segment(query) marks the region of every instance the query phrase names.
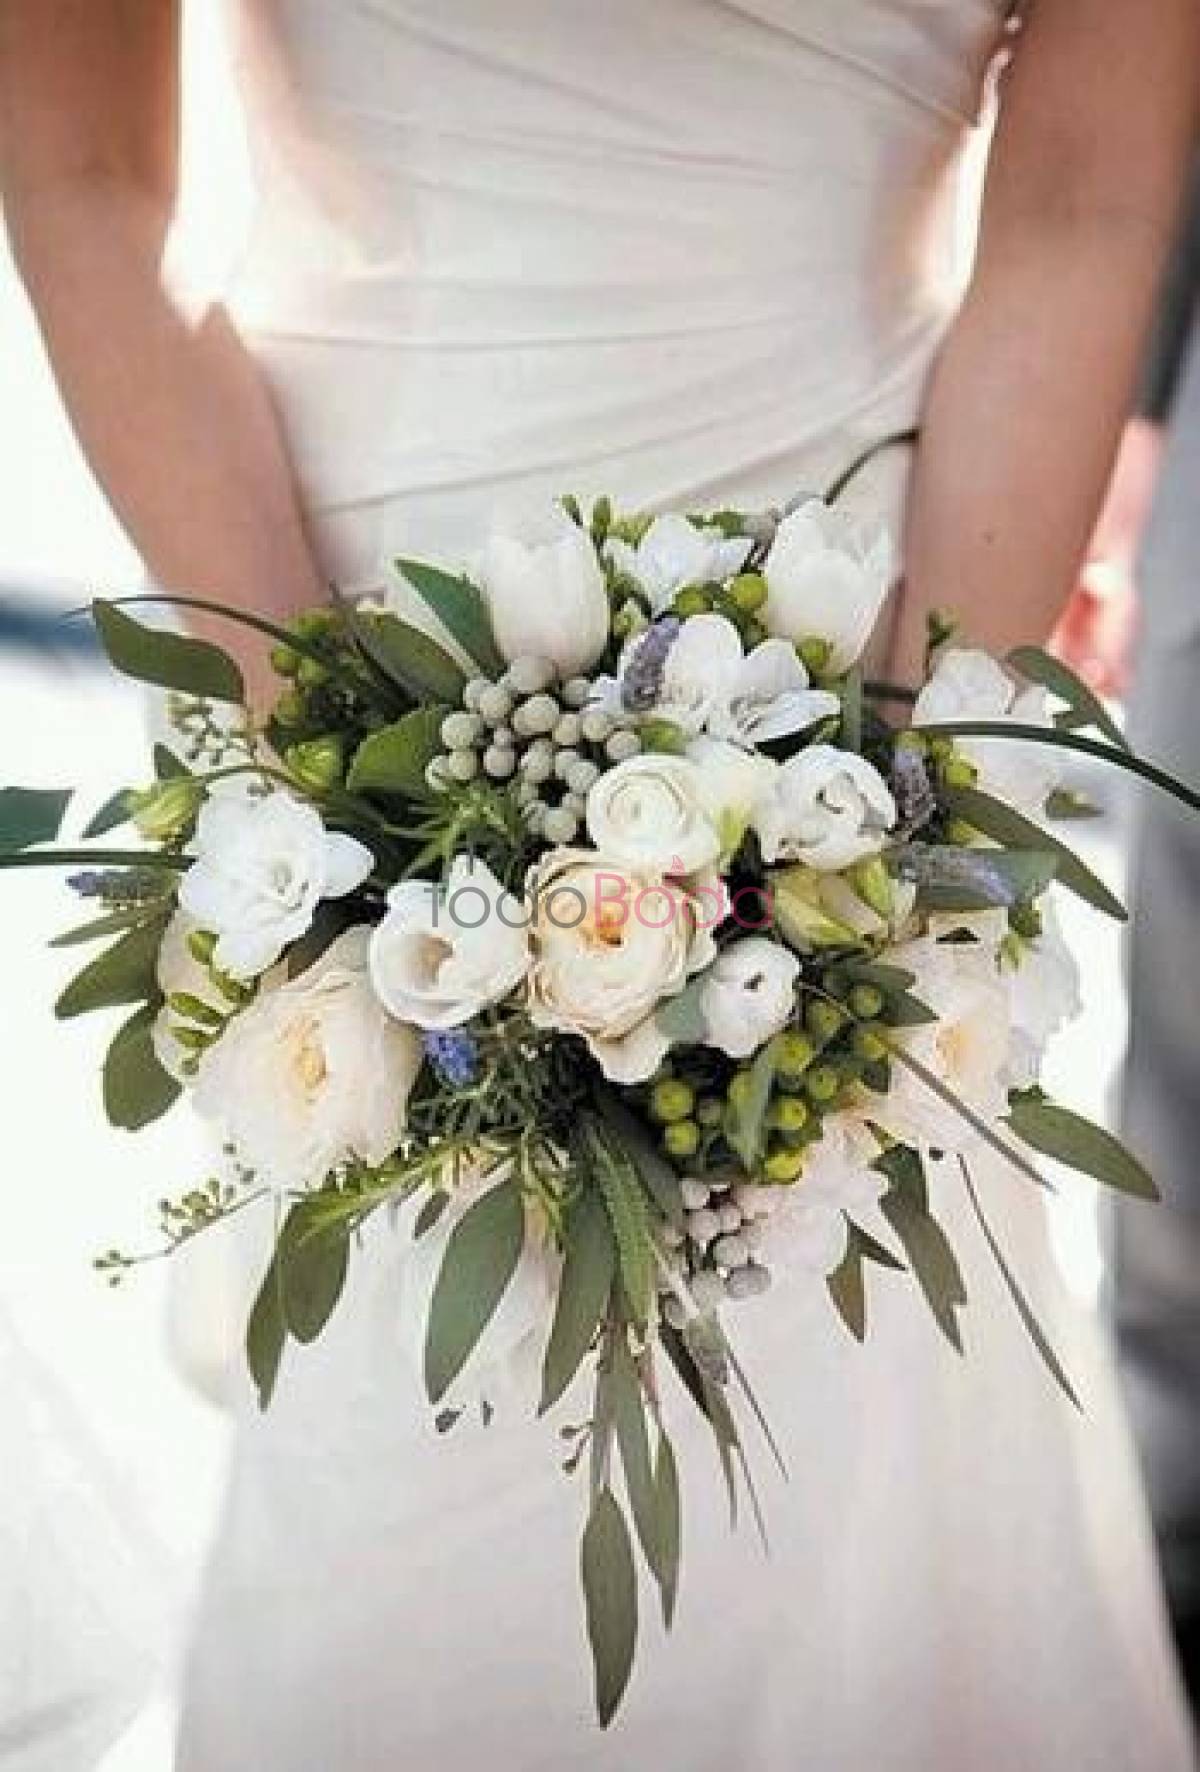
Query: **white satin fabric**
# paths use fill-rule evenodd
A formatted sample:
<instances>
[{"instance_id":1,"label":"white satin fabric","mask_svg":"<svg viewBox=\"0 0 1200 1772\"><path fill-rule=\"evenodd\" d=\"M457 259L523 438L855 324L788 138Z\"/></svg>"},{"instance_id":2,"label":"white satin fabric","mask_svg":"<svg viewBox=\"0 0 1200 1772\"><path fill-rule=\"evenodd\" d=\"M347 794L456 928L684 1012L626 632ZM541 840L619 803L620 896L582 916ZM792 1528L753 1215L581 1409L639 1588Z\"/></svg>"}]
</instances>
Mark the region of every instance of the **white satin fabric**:
<instances>
[{"instance_id":1,"label":"white satin fabric","mask_svg":"<svg viewBox=\"0 0 1200 1772\"><path fill-rule=\"evenodd\" d=\"M942 1345L913 1288L872 1273L869 1343L852 1345L819 1286L796 1281L735 1312L732 1327L791 1465L792 1482L764 1481L773 1548L764 1559L748 1522L731 1535L714 1453L689 1401L668 1381L667 1404L685 1483L683 1596L669 1642L645 1590L638 1666L625 1708L607 1735L594 1728L576 1568L585 1486L559 1473L558 1422L587 1416L580 1390L548 1426L510 1414L437 1437L401 1340L404 1248L379 1222L356 1253L344 1308L316 1347L291 1352L270 1412L260 1419L239 1379L244 1415L230 1494L197 1625L183 1712L180 1772L475 1772L729 1772L1019 1772L1062 1764L1083 1772L1181 1772L1192 1763L1139 1495L1105 1352L1051 1275L1040 1202L1020 1179L986 1171L984 1190L997 1225L1087 1401L1080 1418L1053 1389L1014 1318L951 1175L934 1196L961 1249L972 1298L966 1362ZM277 397L326 566L349 586L375 585L387 555L411 548L454 555L557 492L606 490L631 503L769 502L822 483L862 442L912 421L954 286L954 167L1001 29L1001 5L964 0L257 0L247 12L241 47L261 193L260 221L231 299Z\"/></svg>"}]
</instances>

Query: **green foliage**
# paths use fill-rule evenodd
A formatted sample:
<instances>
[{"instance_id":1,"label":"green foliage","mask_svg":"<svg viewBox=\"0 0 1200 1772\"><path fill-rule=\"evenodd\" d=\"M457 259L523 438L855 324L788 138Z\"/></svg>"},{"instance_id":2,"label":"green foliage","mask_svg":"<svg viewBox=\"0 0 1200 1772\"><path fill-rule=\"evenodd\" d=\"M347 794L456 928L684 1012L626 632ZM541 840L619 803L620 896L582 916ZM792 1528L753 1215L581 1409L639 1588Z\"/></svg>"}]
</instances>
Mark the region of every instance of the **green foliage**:
<instances>
[{"instance_id":1,"label":"green foliage","mask_svg":"<svg viewBox=\"0 0 1200 1772\"><path fill-rule=\"evenodd\" d=\"M441 704L433 704L412 710L395 722L368 736L355 753L347 778L347 787L356 792L398 794L410 798L426 798L429 792L425 777L426 766L441 752L440 727L447 708Z\"/></svg>"},{"instance_id":2,"label":"green foliage","mask_svg":"<svg viewBox=\"0 0 1200 1772\"><path fill-rule=\"evenodd\" d=\"M151 1000L122 1025L109 1046L103 1067L103 1096L106 1115L112 1126L132 1131L140 1130L165 1114L180 1096L181 1086L162 1066L155 1051L152 1034L158 1011L157 1003Z\"/></svg>"},{"instance_id":3,"label":"green foliage","mask_svg":"<svg viewBox=\"0 0 1200 1772\"><path fill-rule=\"evenodd\" d=\"M525 1215L521 1192L515 1181L507 1178L489 1187L464 1213L449 1237L430 1304L424 1359L425 1388L431 1402L438 1403L462 1369L499 1304L519 1260L525 1237Z\"/></svg>"},{"instance_id":4,"label":"green foliage","mask_svg":"<svg viewBox=\"0 0 1200 1772\"><path fill-rule=\"evenodd\" d=\"M679 1178L675 1170L662 1155L641 1119L626 1108L614 1091L601 1087L594 1095L597 1112L639 1176L655 1204L667 1221L682 1229L685 1213Z\"/></svg>"},{"instance_id":5,"label":"green foliage","mask_svg":"<svg viewBox=\"0 0 1200 1772\"><path fill-rule=\"evenodd\" d=\"M1057 872L1056 839L1028 824L1024 834L1034 847L973 848L916 844L897 850L888 859L897 875L916 884L920 908L933 912L973 912L1028 901L1046 891Z\"/></svg>"},{"instance_id":6,"label":"green foliage","mask_svg":"<svg viewBox=\"0 0 1200 1772\"><path fill-rule=\"evenodd\" d=\"M61 994L55 1006L56 1017L66 1019L99 1009L151 1000L157 996L156 964L162 935L161 922L156 919L135 926L75 977Z\"/></svg>"},{"instance_id":7,"label":"green foliage","mask_svg":"<svg viewBox=\"0 0 1200 1772\"><path fill-rule=\"evenodd\" d=\"M274 1392L288 1335L288 1328L283 1303L280 1265L277 1251L268 1266L248 1319L246 1333L246 1349L249 1368L255 1385L261 1411L267 1408Z\"/></svg>"},{"instance_id":8,"label":"green foliage","mask_svg":"<svg viewBox=\"0 0 1200 1772\"><path fill-rule=\"evenodd\" d=\"M901 1272L904 1264L898 1260L880 1243L852 1221L847 1220L848 1236L846 1252L839 1267L827 1277L827 1288L840 1317L852 1336L861 1343L866 1337L867 1311L864 1267L867 1262Z\"/></svg>"},{"instance_id":9,"label":"green foliage","mask_svg":"<svg viewBox=\"0 0 1200 1772\"><path fill-rule=\"evenodd\" d=\"M672 1444L665 1431L660 1431L654 1470L654 1493L659 1564L656 1570L665 1625L669 1629L673 1622L678 1587L682 1542L682 1510L677 1465Z\"/></svg>"},{"instance_id":10,"label":"green foliage","mask_svg":"<svg viewBox=\"0 0 1200 1772\"><path fill-rule=\"evenodd\" d=\"M1119 1192L1147 1201L1159 1200L1159 1192L1150 1174L1116 1137L1068 1109L1043 1100L1017 1096L1011 1100L1007 1122L1023 1142L1043 1154Z\"/></svg>"},{"instance_id":11,"label":"green foliage","mask_svg":"<svg viewBox=\"0 0 1200 1772\"><path fill-rule=\"evenodd\" d=\"M123 789L110 796L91 818L82 833L83 838L89 840L102 835L128 822L131 817L133 790Z\"/></svg>"},{"instance_id":12,"label":"green foliage","mask_svg":"<svg viewBox=\"0 0 1200 1772\"><path fill-rule=\"evenodd\" d=\"M1036 647L1018 647L1007 655L1007 663L1029 681L1041 686L1066 704L1066 713L1059 716L1056 723L1070 730L1093 728L1114 745L1128 752L1130 748L1125 735L1099 699L1063 661Z\"/></svg>"},{"instance_id":13,"label":"green foliage","mask_svg":"<svg viewBox=\"0 0 1200 1772\"><path fill-rule=\"evenodd\" d=\"M778 1034L757 1053L750 1068L748 1088L734 1100L727 1137L747 1173L754 1173L762 1157L765 1139L765 1122L781 1039Z\"/></svg>"},{"instance_id":14,"label":"green foliage","mask_svg":"<svg viewBox=\"0 0 1200 1772\"><path fill-rule=\"evenodd\" d=\"M133 619L112 603L99 598L93 602L93 614L98 634L111 663L124 674L149 684L208 699L241 704L245 698L245 685L240 669L229 655L212 643L165 630L151 629Z\"/></svg>"},{"instance_id":15,"label":"green foliage","mask_svg":"<svg viewBox=\"0 0 1200 1772\"><path fill-rule=\"evenodd\" d=\"M409 558L401 557L395 562L397 569L482 672L489 677L498 677L505 669L505 662L496 645L485 599L477 587L464 577L456 576Z\"/></svg>"},{"instance_id":16,"label":"green foliage","mask_svg":"<svg viewBox=\"0 0 1200 1772\"><path fill-rule=\"evenodd\" d=\"M581 1545L581 1572L586 1610L587 1630L593 1661L596 1712L602 1727L608 1727L619 1706L632 1671L637 1635L637 1583L631 1540L624 1516L609 1487L602 1487L594 1498Z\"/></svg>"},{"instance_id":17,"label":"green foliage","mask_svg":"<svg viewBox=\"0 0 1200 1772\"><path fill-rule=\"evenodd\" d=\"M1121 903L1102 881L1065 845L1049 833L1007 805L976 788L958 787L944 790L944 799L951 815L960 818L1009 850L1042 850L1054 855L1056 877L1066 887L1095 908L1119 921L1127 921L1127 912Z\"/></svg>"},{"instance_id":18,"label":"green foliage","mask_svg":"<svg viewBox=\"0 0 1200 1772\"><path fill-rule=\"evenodd\" d=\"M604 1202L596 1188L585 1185L570 1210L566 1224L566 1250L554 1318L544 1360L540 1413L554 1406L570 1383L595 1339L611 1298L616 1265L616 1250Z\"/></svg>"},{"instance_id":19,"label":"green foliage","mask_svg":"<svg viewBox=\"0 0 1200 1772\"><path fill-rule=\"evenodd\" d=\"M646 1197L638 1176L624 1153L614 1149L601 1130L594 1126L587 1128L591 1166L602 1195L617 1248L619 1270L626 1301L633 1320L640 1326L647 1324L655 1290L655 1251Z\"/></svg>"},{"instance_id":20,"label":"green foliage","mask_svg":"<svg viewBox=\"0 0 1200 1772\"><path fill-rule=\"evenodd\" d=\"M391 614L351 611L347 616L351 629L363 652L382 674L415 702L434 702L455 705L459 702L466 679L462 670L446 652L425 634Z\"/></svg>"},{"instance_id":21,"label":"green foliage","mask_svg":"<svg viewBox=\"0 0 1200 1772\"><path fill-rule=\"evenodd\" d=\"M929 1211L926 1182L921 1157L916 1150L896 1144L877 1160L874 1167L889 1178L889 1187L881 1202L881 1211L900 1244L912 1272L941 1332L959 1354L964 1350L957 1312L967 1304L967 1294L958 1261L943 1229Z\"/></svg>"},{"instance_id":22,"label":"green foliage","mask_svg":"<svg viewBox=\"0 0 1200 1772\"><path fill-rule=\"evenodd\" d=\"M45 789L10 786L0 789L0 854L14 854L36 845L53 841L57 837L73 790Z\"/></svg>"}]
</instances>

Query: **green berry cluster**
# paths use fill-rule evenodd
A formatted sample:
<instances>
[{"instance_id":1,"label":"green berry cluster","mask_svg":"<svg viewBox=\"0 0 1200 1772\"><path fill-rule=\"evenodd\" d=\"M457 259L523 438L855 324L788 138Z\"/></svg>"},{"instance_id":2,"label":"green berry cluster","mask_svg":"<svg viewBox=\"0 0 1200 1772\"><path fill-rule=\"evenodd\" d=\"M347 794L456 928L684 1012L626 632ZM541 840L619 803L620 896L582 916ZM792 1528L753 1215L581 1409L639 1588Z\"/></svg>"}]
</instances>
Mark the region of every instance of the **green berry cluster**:
<instances>
[{"instance_id":1,"label":"green berry cluster","mask_svg":"<svg viewBox=\"0 0 1200 1772\"><path fill-rule=\"evenodd\" d=\"M693 584L684 586L676 595L670 612L683 619L706 613L718 613L733 623L747 648L755 646L767 637L767 631L759 616L767 600L768 590L765 578L757 572L743 572L725 584Z\"/></svg>"},{"instance_id":2,"label":"green berry cluster","mask_svg":"<svg viewBox=\"0 0 1200 1772\"><path fill-rule=\"evenodd\" d=\"M288 684L277 699L271 715L271 735L285 760L307 786L319 792L342 782L351 748L347 735L362 734L386 723L367 664L351 641L339 610L322 608L302 612L289 625L304 651L280 643L270 653L272 668Z\"/></svg>"}]
</instances>

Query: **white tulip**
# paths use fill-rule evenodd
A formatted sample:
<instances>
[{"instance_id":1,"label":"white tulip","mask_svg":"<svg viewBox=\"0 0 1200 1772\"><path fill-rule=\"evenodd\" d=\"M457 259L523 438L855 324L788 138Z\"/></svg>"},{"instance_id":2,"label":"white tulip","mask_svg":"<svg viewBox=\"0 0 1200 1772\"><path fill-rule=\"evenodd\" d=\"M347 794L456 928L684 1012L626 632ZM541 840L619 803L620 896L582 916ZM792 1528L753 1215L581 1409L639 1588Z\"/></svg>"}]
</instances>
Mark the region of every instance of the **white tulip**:
<instances>
[{"instance_id":1,"label":"white tulip","mask_svg":"<svg viewBox=\"0 0 1200 1772\"><path fill-rule=\"evenodd\" d=\"M783 858L801 861L820 871L838 871L880 850L896 820L896 807L889 789L875 767L858 754L818 744L792 757L779 768L772 797L754 816L765 859L770 863Z\"/></svg>"},{"instance_id":2,"label":"white tulip","mask_svg":"<svg viewBox=\"0 0 1200 1772\"><path fill-rule=\"evenodd\" d=\"M528 979L530 1012L535 1024L582 1036L608 1079L626 1084L644 1080L654 1072L670 1044L658 1028L654 1016L662 1001L681 992L690 975L710 964L715 947L692 898L653 870L631 870L609 853L568 848L551 851L530 871L526 890L534 907L533 962Z\"/></svg>"},{"instance_id":3,"label":"white tulip","mask_svg":"<svg viewBox=\"0 0 1200 1772\"><path fill-rule=\"evenodd\" d=\"M634 579L647 594L653 615L664 614L684 586L724 582L741 571L754 543L748 538L726 538L719 529L700 528L682 515L668 514L654 518L636 548L614 536L605 543L606 553L614 565Z\"/></svg>"},{"instance_id":4,"label":"white tulip","mask_svg":"<svg viewBox=\"0 0 1200 1772\"><path fill-rule=\"evenodd\" d=\"M795 985L801 969L798 960L779 944L763 936L749 936L725 947L704 977L700 1005L706 1028L705 1043L736 1059L749 1057L785 1026L795 1008Z\"/></svg>"},{"instance_id":5,"label":"white tulip","mask_svg":"<svg viewBox=\"0 0 1200 1772\"><path fill-rule=\"evenodd\" d=\"M234 1017L201 1061L194 1098L199 1113L216 1121L258 1179L284 1193L318 1186L336 1166L352 1159L378 1165L394 1152L404 1131L408 1098L424 1057L419 1034L387 1017L375 998L366 969L368 930L358 927L341 936L311 968L289 983L265 981L256 999Z\"/></svg>"},{"instance_id":6,"label":"white tulip","mask_svg":"<svg viewBox=\"0 0 1200 1772\"><path fill-rule=\"evenodd\" d=\"M959 721L990 720L1048 727L1054 725L1046 691L1033 685L1021 691L997 661L981 649L949 648L939 654L934 673L919 693L910 718L914 726L947 724ZM1053 746L1013 740L963 737L954 739L956 749L976 767L980 789L1034 817L1042 813L1048 796L1061 781L1062 769Z\"/></svg>"},{"instance_id":7,"label":"white tulip","mask_svg":"<svg viewBox=\"0 0 1200 1772\"><path fill-rule=\"evenodd\" d=\"M609 637L610 612L604 574L588 534L573 525L562 537L549 543L528 545L512 538L493 536L484 553L479 571L497 645L507 662L530 656L549 659L564 678L588 671L603 651Z\"/></svg>"},{"instance_id":8,"label":"white tulip","mask_svg":"<svg viewBox=\"0 0 1200 1772\"><path fill-rule=\"evenodd\" d=\"M686 757L650 753L632 757L599 776L587 795L586 810L587 830L594 844L625 867L662 874L692 875L714 864L722 852L721 836L706 807L702 774L696 763Z\"/></svg>"},{"instance_id":9,"label":"white tulip","mask_svg":"<svg viewBox=\"0 0 1200 1772\"><path fill-rule=\"evenodd\" d=\"M316 809L287 793L275 791L260 798L229 794L211 797L202 807L189 853L196 857L180 883L179 903L202 928L218 935L214 958L217 966L239 979L255 978L275 962L287 946L308 931L320 900L344 896L359 887L375 866L371 851L351 836L327 831Z\"/></svg>"},{"instance_id":10,"label":"white tulip","mask_svg":"<svg viewBox=\"0 0 1200 1772\"><path fill-rule=\"evenodd\" d=\"M859 659L873 630L895 576L895 556L885 529L849 517L814 497L782 519L762 569L769 591L761 617L770 633L793 642L818 640L829 646L828 668L835 673L846 670Z\"/></svg>"},{"instance_id":11,"label":"white tulip","mask_svg":"<svg viewBox=\"0 0 1200 1772\"><path fill-rule=\"evenodd\" d=\"M485 1007L510 994L521 982L529 965L528 912L484 864L459 855L452 861L445 887L426 881L403 881L389 892L387 914L372 934L369 960L371 977L380 1002L397 1019L425 1029L445 1029L462 1025Z\"/></svg>"}]
</instances>

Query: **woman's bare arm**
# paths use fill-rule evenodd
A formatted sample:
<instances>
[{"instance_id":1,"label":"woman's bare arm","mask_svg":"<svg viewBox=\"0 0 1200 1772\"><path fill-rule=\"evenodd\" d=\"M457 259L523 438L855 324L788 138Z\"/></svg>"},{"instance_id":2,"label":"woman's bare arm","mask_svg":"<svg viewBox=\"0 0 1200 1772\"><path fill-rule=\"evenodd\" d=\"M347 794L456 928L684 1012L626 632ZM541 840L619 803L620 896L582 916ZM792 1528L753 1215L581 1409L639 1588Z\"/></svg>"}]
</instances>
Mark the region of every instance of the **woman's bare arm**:
<instances>
[{"instance_id":1,"label":"woman's bare arm","mask_svg":"<svg viewBox=\"0 0 1200 1772\"><path fill-rule=\"evenodd\" d=\"M941 606L961 612L968 635L995 650L1047 637L1076 580L1129 405L1140 356L1185 180L1200 94L1200 3L1190 0L1033 0L1004 91L987 180L977 267L968 296L933 375L910 497L906 544L907 582L893 654L893 674L914 681L923 649L926 611Z\"/></svg>"},{"instance_id":2,"label":"woman's bare arm","mask_svg":"<svg viewBox=\"0 0 1200 1772\"><path fill-rule=\"evenodd\" d=\"M62 395L90 463L158 583L283 615L322 595L288 464L267 394L229 321L219 308L192 316L174 300L164 274L163 253L176 199L179 95L179 0L5 0L0 9L0 171L11 244L38 317ZM268 680L261 646L240 640L253 690ZM242 630L223 622L212 631L235 652Z\"/></svg>"}]
</instances>

